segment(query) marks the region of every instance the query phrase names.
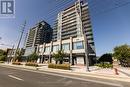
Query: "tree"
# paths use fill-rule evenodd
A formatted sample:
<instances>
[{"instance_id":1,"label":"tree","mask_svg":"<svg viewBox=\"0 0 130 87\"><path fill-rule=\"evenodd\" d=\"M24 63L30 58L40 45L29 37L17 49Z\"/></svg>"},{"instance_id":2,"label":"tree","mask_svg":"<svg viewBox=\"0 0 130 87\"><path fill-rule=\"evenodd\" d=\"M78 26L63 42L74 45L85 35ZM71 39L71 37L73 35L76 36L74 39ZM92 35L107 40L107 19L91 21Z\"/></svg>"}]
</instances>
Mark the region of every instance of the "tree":
<instances>
[{"instance_id":1,"label":"tree","mask_svg":"<svg viewBox=\"0 0 130 87\"><path fill-rule=\"evenodd\" d=\"M58 53L53 53L53 57L56 62L57 65L58 61L61 65L63 63L63 59L64 55L65 55L63 50L59 50L59 51L56 52Z\"/></svg>"},{"instance_id":2,"label":"tree","mask_svg":"<svg viewBox=\"0 0 130 87\"><path fill-rule=\"evenodd\" d=\"M17 51L16 54L17 55L15 59L15 61L19 61L17 62L21 61L22 57L22 53L19 51Z\"/></svg>"},{"instance_id":3,"label":"tree","mask_svg":"<svg viewBox=\"0 0 130 87\"><path fill-rule=\"evenodd\" d=\"M5 50L0 49L0 61L5 61L6 59L7 52L3 51Z\"/></svg>"},{"instance_id":4,"label":"tree","mask_svg":"<svg viewBox=\"0 0 130 87\"><path fill-rule=\"evenodd\" d=\"M0 57L0 61L5 61L6 59L6 55L1 55Z\"/></svg>"},{"instance_id":5,"label":"tree","mask_svg":"<svg viewBox=\"0 0 130 87\"><path fill-rule=\"evenodd\" d=\"M24 49L19 50L21 49L19 49L16 53L16 59L15 57L14 61L19 61L17 62L22 61L22 57L24 56L22 56L24 53Z\"/></svg>"},{"instance_id":6,"label":"tree","mask_svg":"<svg viewBox=\"0 0 130 87\"><path fill-rule=\"evenodd\" d=\"M112 58L112 54L110 53L105 53L107 54L103 54L98 60L99 63L104 62L102 63L107 62L108 62L112 64L113 59Z\"/></svg>"},{"instance_id":7,"label":"tree","mask_svg":"<svg viewBox=\"0 0 130 87\"><path fill-rule=\"evenodd\" d=\"M126 44L124 45L118 46L117 45L114 49L113 57L119 60L121 64L121 65L125 66L126 65L124 64L130 60L130 47Z\"/></svg>"},{"instance_id":8,"label":"tree","mask_svg":"<svg viewBox=\"0 0 130 87\"><path fill-rule=\"evenodd\" d=\"M38 57L37 53L34 52L33 54L29 55L28 61L31 62L36 62L38 58Z\"/></svg>"}]
</instances>

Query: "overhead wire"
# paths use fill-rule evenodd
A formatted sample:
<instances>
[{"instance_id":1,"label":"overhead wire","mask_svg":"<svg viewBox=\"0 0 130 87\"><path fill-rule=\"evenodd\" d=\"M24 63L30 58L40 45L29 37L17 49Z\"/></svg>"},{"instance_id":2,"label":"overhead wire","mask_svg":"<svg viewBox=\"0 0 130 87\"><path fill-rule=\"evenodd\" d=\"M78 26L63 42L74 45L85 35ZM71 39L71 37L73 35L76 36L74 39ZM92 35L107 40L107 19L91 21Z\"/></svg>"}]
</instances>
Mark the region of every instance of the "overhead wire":
<instances>
[{"instance_id":1,"label":"overhead wire","mask_svg":"<svg viewBox=\"0 0 130 87\"><path fill-rule=\"evenodd\" d=\"M63 5L58 5L56 6L60 8L54 8L56 9L52 10L53 11L48 14L49 16L44 19L47 19L49 21L55 21L57 16L60 11L61 11L69 5L73 3L75 0L71 0L71 1L72 2L68 2L61 4ZM69 0L69 1L70 1L70 0Z\"/></svg>"},{"instance_id":2,"label":"overhead wire","mask_svg":"<svg viewBox=\"0 0 130 87\"><path fill-rule=\"evenodd\" d=\"M72 2L76 0L71 0L71 2L63 3L65 4L60 5L60 8L58 5L58 8L53 9L55 10L49 11L49 14L47 15L54 15L52 14L62 11L60 10L64 10L62 9L66 7L64 6L74 3Z\"/></svg>"},{"instance_id":3,"label":"overhead wire","mask_svg":"<svg viewBox=\"0 0 130 87\"><path fill-rule=\"evenodd\" d=\"M88 1L90 9L90 10L94 12L96 15L100 15L114 10L116 9L127 5L130 4L130 1L118 0L104 0L101 2L96 4L96 6L91 4L92 2L91 3L89 2ZM105 5L106 8L104 8ZM95 0L97 1L99 0Z\"/></svg>"}]
</instances>

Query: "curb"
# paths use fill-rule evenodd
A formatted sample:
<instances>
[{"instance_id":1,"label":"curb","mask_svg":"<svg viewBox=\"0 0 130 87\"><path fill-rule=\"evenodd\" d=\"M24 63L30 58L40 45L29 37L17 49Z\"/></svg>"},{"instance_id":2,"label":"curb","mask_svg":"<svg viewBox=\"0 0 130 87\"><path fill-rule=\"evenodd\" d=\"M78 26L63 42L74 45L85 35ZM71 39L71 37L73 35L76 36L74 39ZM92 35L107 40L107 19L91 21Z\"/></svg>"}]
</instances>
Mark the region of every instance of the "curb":
<instances>
[{"instance_id":1,"label":"curb","mask_svg":"<svg viewBox=\"0 0 130 87\"><path fill-rule=\"evenodd\" d=\"M66 70L52 69L45 69L44 67L44 70L40 68L36 67L25 66L24 68L24 66L20 66L19 64L19 66L15 65L11 65L1 64L0 65L11 68L13 67L18 68L29 70L37 70L42 72L43 71L56 73L68 75L82 76L85 76L98 78L112 80L116 80L126 82L130 82L130 77L124 77L113 75L107 75L109 76L101 74L96 74L89 72L84 73L71 71Z\"/></svg>"},{"instance_id":2,"label":"curb","mask_svg":"<svg viewBox=\"0 0 130 87\"><path fill-rule=\"evenodd\" d=\"M88 72L84 73L79 72L67 71L63 71L52 69L45 69L43 70L39 70L41 71L45 71L58 73L66 74L71 75L82 76L86 76L98 78L104 79L115 80L127 82L130 82L130 77L123 77L111 75L105 76L107 75L97 74L92 73ZM60 72L58 72L58 71L59 71Z\"/></svg>"}]
</instances>

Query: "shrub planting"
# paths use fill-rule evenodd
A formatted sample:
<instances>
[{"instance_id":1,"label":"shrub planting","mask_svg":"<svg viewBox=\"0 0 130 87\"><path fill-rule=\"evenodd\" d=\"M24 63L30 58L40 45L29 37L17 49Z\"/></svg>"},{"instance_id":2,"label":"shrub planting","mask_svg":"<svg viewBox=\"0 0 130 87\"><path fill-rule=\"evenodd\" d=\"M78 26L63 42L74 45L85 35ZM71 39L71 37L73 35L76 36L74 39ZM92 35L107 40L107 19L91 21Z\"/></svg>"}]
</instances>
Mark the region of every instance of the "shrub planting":
<instances>
[{"instance_id":1,"label":"shrub planting","mask_svg":"<svg viewBox=\"0 0 130 87\"><path fill-rule=\"evenodd\" d=\"M48 68L56 68L56 64L54 64L50 63L49 65L48 63Z\"/></svg>"},{"instance_id":2,"label":"shrub planting","mask_svg":"<svg viewBox=\"0 0 130 87\"><path fill-rule=\"evenodd\" d=\"M68 64L49 64L48 67L49 68L59 69L70 70L70 65Z\"/></svg>"},{"instance_id":3,"label":"shrub planting","mask_svg":"<svg viewBox=\"0 0 130 87\"><path fill-rule=\"evenodd\" d=\"M38 66L38 64L37 63L29 62L28 62L24 65L29 66L39 67Z\"/></svg>"},{"instance_id":4,"label":"shrub planting","mask_svg":"<svg viewBox=\"0 0 130 87\"><path fill-rule=\"evenodd\" d=\"M108 63L98 63L100 64L96 64L94 65L102 68L113 68L113 65Z\"/></svg>"},{"instance_id":5,"label":"shrub planting","mask_svg":"<svg viewBox=\"0 0 130 87\"><path fill-rule=\"evenodd\" d=\"M16 65L23 65L19 62L14 62L11 64Z\"/></svg>"},{"instance_id":6,"label":"shrub planting","mask_svg":"<svg viewBox=\"0 0 130 87\"><path fill-rule=\"evenodd\" d=\"M4 61L0 61L0 63L4 63Z\"/></svg>"}]
</instances>

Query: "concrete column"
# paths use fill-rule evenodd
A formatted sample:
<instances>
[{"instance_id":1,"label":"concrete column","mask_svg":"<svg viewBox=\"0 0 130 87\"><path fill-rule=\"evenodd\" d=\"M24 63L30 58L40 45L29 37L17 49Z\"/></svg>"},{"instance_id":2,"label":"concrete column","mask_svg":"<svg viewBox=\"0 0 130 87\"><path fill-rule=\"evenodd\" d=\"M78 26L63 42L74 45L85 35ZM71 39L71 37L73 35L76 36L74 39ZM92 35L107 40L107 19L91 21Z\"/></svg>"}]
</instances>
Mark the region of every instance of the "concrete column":
<instances>
[{"instance_id":1,"label":"concrete column","mask_svg":"<svg viewBox=\"0 0 130 87\"><path fill-rule=\"evenodd\" d=\"M52 60L51 55L53 44L52 40L51 42L50 49L49 58L49 62L50 64Z\"/></svg>"},{"instance_id":2,"label":"concrete column","mask_svg":"<svg viewBox=\"0 0 130 87\"><path fill-rule=\"evenodd\" d=\"M43 43L42 50L42 57L41 62L44 61L43 58L45 47L45 43Z\"/></svg>"},{"instance_id":3,"label":"concrete column","mask_svg":"<svg viewBox=\"0 0 130 87\"><path fill-rule=\"evenodd\" d=\"M71 36L70 39L70 61L69 61L72 66L72 52L73 48L72 50L73 47L73 43L72 45L73 40Z\"/></svg>"},{"instance_id":4,"label":"concrete column","mask_svg":"<svg viewBox=\"0 0 130 87\"><path fill-rule=\"evenodd\" d=\"M38 44L36 48L36 52L39 56L39 45Z\"/></svg>"},{"instance_id":5,"label":"concrete column","mask_svg":"<svg viewBox=\"0 0 130 87\"><path fill-rule=\"evenodd\" d=\"M86 63L85 61L86 65L86 71L89 71L89 58L88 54L89 56L88 49L88 45L86 37L86 35L84 35L84 45L85 53L85 57Z\"/></svg>"},{"instance_id":6,"label":"concrete column","mask_svg":"<svg viewBox=\"0 0 130 87\"><path fill-rule=\"evenodd\" d=\"M40 56L39 51L39 45L37 45L36 50L36 54L39 56ZM37 63L40 63L40 59L38 56Z\"/></svg>"},{"instance_id":7,"label":"concrete column","mask_svg":"<svg viewBox=\"0 0 130 87\"><path fill-rule=\"evenodd\" d=\"M60 38L59 43L59 50L62 50L62 40Z\"/></svg>"}]
</instances>

